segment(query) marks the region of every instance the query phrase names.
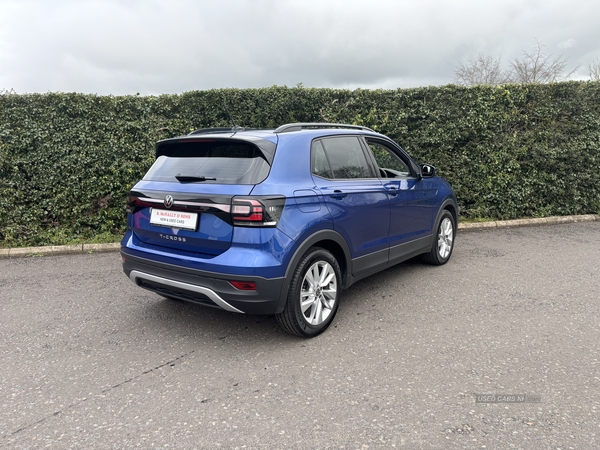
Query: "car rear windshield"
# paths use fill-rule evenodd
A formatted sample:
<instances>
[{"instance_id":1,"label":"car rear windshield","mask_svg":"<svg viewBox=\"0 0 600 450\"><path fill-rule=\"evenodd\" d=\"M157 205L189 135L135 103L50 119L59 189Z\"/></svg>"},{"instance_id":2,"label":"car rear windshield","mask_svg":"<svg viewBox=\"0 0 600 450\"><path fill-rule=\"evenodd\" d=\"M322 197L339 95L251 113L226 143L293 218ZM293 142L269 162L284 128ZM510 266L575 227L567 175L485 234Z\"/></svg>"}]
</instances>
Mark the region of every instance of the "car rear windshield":
<instances>
[{"instance_id":1,"label":"car rear windshield","mask_svg":"<svg viewBox=\"0 0 600 450\"><path fill-rule=\"evenodd\" d=\"M240 142L200 141L196 142L176 142L161 146L158 158L146 174L143 180L176 182L180 181L225 184L256 184L262 182L268 175L270 167L259 148L250 143Z\"/></svg>"}]
</instances>

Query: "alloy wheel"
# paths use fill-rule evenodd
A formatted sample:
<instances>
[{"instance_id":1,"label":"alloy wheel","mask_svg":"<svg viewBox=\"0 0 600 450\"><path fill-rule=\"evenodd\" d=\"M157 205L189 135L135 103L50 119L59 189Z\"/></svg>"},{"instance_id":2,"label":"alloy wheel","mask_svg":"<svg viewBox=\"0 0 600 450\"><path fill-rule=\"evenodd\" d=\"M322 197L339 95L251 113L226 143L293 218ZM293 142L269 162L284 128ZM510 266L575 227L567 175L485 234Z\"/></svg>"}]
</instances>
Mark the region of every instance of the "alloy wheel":
<instances>
[{"instance_id":1,"label":"alloy wheel","mask_svg":"<svg viewBox=\"0 0 600 450\"><path fill-rule=\"evenodd\" d=\"M451 220L448 217L444 218L439 227L438 242L437 241L438 253L441 259L445 259L448 257L452 249L453 237L453 225Z\"/></svg>"},{"instance_id":2,"label":"alloy wheel","mask_svg":"<svg viewBox=\"0 0 600 450\"><path fill-rule=\"evenodd\" d=\"M325 321L331 313L336 301L337 285L337 281L335 272L333 268L328 262L320 260L314 263L306 272L303 279L300 294L300 308L305 319L311 326L319 325Z\"/></svg>"}]
</instances>

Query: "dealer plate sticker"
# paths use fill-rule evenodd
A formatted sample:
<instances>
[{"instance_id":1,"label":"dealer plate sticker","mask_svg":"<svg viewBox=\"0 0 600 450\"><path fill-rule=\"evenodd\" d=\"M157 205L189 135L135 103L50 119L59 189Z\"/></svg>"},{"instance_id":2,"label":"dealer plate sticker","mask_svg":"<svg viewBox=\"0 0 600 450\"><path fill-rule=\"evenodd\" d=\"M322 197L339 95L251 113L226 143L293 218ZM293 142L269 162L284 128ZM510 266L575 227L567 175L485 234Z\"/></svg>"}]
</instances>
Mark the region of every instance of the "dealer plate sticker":
<instances>
[{"instance_id":1,"label":"dealer plate sticker","mask_svg":"<svg viewBox=\"0 0 600 450\"><path fill-rule=\"evenodd\" d=\"M151 212L150 223L154 225L177 228L195 231L197 227L198 217L198 213L193 213L177 211L170 211L153 208Z\"/></svg>"}]
</instances>

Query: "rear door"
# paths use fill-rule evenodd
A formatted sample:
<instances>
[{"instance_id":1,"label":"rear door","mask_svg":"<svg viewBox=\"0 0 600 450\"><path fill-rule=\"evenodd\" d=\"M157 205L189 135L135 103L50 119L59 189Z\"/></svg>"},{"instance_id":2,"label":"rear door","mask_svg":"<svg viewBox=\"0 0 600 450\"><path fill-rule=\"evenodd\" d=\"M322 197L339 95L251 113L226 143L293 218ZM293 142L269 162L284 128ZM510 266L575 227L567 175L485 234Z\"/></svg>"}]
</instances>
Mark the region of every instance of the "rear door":
<instances>
[{"instance_id":1,"label":"rear door","mask_svg":"<svg viewBox=\"0 0 600 450\"><path fill-rule=\"evenodd\" d=\"M390 209L387 191L375 173L374 167L367 158L358 136L336 136L323 138L313 141L311 149L311 167L314 181L321 193L332 216L334 228L345 238L351 250L353 261L353 271L354 275L371 270L386 264L388 260L388 235L390 220Z\"/></svg>"}]
</instances>

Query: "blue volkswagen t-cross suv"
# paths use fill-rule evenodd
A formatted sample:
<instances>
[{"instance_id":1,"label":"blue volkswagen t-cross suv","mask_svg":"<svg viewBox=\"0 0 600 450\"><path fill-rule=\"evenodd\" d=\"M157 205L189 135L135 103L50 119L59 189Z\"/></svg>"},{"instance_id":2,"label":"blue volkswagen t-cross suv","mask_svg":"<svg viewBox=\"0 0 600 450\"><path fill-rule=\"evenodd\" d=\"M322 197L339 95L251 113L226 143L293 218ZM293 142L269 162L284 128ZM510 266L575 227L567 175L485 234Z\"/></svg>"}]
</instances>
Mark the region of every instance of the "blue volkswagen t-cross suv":
<instances>
[{"instance_id":1,"label":"blue volkswagen t-cross suv","mask_svg":"<svg viewBox=\"0 0 600 450\"><path fill-rule=\"evenodd\" d=\"M137 285L166 297L184 300L239 313L274 314L282 328L299 336L312 337L325 330L333 320L339 305L341 291L358 280L418 255L430 263L440 265L446 263L452 254L458 214L457 202L449 183L436 176L434 166L417 164L401 147L385 136L365 127L323 123L286 124L274 130L205 129L157 143L155 162L141 181L134 185L128 196L128 228L121 247L124 273Z\"/></svg>"}]
</instances>

